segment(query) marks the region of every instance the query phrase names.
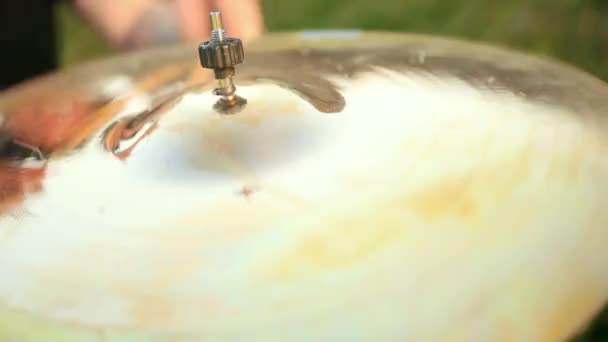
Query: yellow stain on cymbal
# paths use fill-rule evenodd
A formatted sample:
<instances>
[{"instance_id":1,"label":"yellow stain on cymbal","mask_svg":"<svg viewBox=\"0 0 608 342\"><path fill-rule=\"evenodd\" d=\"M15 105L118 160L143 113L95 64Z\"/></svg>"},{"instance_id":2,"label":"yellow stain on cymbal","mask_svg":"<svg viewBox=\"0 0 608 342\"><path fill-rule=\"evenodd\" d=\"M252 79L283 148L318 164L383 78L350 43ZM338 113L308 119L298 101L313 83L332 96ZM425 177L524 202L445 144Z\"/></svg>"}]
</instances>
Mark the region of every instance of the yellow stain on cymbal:
<instances>
[{"instance_id":1,"label":"yellow stain on cymbal","mask_svg":"<svg viewBox=\"0 0 608 342\"><path fill-rule=\"evenodd\" d=\"M405 205L413 208L417 215L429 221L450 215L450 216L467 220L471 220L476 214L476 206L474 197L471 191L471 184L473 175L470 176L448 180L435 184L428 188L416 192L407 198Z\"/></svg>"},{"instance_id":2,"label":"yellow stain on cymbal","mask_svg":"<svg viewBox=\"0 0 608 342\"><path fill-rule=\"evenodd\" d=\"M324 221L321 225L326 228L321 230L325 232L300 239L290 248L290 252L279 258L277 264L272 267L270 275L273 280L284 281L322 271L329 271L358 263L363 259L383 250L388 244L404 239L406 232L406 219L400 215L398 210L388 210L384 212L381 221L377 217L366 215L356 215L351 218L346 218L338 221ZM372 226L374 233L369 233Z\"/></svg>"},{"instance_id":3,"label":"yellow stain on cymbal","mask_svg":"<svg viewBox=\"0 0 608 342\"><path fill-rule=\"evenodd\" d=\"M355 206L345 210L345 216L334 213L319 218L311 232L304 233L267 265L270 279L283 281L290 280L324 271L332 271L360 263L364 264L366 259L387 249L390 244L398 244L403 248L413 248L408 241L408 231L419 235L424 229L430 234L441 234L438 227L452 227L461 235L469 235L480 244L475 248L489 252L497 246L517 241L518 237L531 233L536 228L534 223L539 212L558 204L552 195L537 191L537 186L546 187L556 192L573 187L584 174L590 146L584 141L578 145L574 145L554 151L547 155L547 151L535 150L533 146L525 145L510 158L491 163L482 163L464 175L448 177L402 195L389 193L381 200L376 200L374 206ZM502 211L518 213L509 217L495 217L492 213ZM538 183L538 174L544 179Z\"/></svg>"}]
</instances>

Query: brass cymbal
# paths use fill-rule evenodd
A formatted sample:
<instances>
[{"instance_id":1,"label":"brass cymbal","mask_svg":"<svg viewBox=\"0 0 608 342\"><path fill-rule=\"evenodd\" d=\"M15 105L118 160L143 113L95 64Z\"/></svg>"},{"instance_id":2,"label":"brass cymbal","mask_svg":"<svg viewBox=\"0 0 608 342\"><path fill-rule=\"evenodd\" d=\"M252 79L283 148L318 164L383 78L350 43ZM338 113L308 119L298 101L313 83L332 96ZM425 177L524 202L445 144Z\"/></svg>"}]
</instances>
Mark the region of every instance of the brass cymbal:
<instances>
[{"instance_id":1,"label":"brass cymbal","mask_svg":"<svg viewBox=\"0 0 608 342\"><path fill-rule=\"evenodd\" d=\"M214 112L213 74L199 65L195 47L182 45L122 54L41 76L0 94L0 337L22 340L210 340L301 341L483 340L552 341L568 339L583 329L608 300L608 214L605 209L608 192L608 85L569 65L496 47L432 36L383 32L331 31L269 34L245 45L245 61L236 70L237 93L247 99L247 107L233 116Z\"/></svg>"}]
</instances>

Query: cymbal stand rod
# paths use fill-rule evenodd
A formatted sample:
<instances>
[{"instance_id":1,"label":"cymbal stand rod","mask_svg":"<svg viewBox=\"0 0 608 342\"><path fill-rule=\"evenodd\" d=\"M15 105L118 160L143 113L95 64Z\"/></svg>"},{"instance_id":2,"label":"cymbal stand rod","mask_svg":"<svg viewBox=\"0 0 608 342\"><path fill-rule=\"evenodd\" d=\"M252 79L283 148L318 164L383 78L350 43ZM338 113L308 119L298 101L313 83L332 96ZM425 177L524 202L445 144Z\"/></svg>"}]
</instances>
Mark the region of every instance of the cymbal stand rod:
<instances>
[{"instance_id":1,"label":"cymbal stand rod","mask_svg":"<svg viewBox=\"0 0 608 342\"><path fill-rule=\"evenodd\" d=\"M235 66L243 62L244 58L244 50L241 40L237 38L226 37L222 21L220 12L210 12L211 26L211 40L205 42L199 45L199 54L201 65L205 68L213 70L218 86L214 89L213 94L220 96L220 100L214 105L214 109L223 114L232 114L241 110L245 105L247 101L236 95L236 87L233 81L233 77L235 73Z\"/></svg>"}]
</instances>

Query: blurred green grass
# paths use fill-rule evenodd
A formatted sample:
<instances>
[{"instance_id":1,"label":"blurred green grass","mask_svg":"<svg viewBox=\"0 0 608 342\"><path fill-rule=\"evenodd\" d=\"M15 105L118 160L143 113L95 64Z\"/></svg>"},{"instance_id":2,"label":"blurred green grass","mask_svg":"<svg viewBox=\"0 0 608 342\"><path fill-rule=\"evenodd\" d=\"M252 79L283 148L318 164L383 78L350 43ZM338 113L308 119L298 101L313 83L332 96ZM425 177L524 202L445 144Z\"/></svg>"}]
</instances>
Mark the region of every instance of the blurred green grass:
<instances>
[{"instance_id":1,"label":"blurred green grass","mask_svg":"<svg viewBox=\"0 0 608 342\"><path fill-rule=\"evenodd\" d=\"M578 67L608 81L608 0L505 0L501 1L473 0L323 0L290 1L286 0L262 0L266 24L269 31L282 31L307 29L354 28L369 30L389 30L432 34L478 41L505 46L540 55L551 56ZM65 3L61 3L57 10L59 29L60 59L63 66L79 63L111 54L111 50ZM608 341L608 309L597 320L577 341Z\"/></svg>"},{"instance_id":2,"label":"blurred green grass","mask_svg":"<svg viewBox=\"0 0 608 342\"><path fill-rule=\"evenodd\" d=\"M356 28L368 30L391 30L433 34L479 41L506 46L537 54L555 57L596 75L608 81L608 0L509 0L499 1L477 0L331 0L308 0L304 1L262 0L266 24L269 31L339 28ZM63 3L58 8L62 65L68 65L107 55L112 52L97 35L83 23L70 7Z\"/></svg>"}]
</instances>

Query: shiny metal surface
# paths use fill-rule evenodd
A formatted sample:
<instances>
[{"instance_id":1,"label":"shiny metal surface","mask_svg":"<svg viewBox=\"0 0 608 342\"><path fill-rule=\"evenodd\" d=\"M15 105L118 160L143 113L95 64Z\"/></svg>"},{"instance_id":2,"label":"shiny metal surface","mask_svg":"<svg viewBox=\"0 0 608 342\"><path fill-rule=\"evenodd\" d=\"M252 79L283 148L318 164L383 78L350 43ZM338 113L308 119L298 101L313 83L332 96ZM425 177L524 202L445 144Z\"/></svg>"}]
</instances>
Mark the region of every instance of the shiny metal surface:
<instances>
[{"instance_id":1,"label":"shiny metal surface","mask_svg":"<svg viewBox=\"0 0 608 342\"><path fill-rule=\"evenodd\" d=\"M558 341L579 332L608 299L608 215L605 207L608 185L608 85L569 66L497 48L428 36L353 31L328 33L275 33L247 45L247 57L234 78L249 103L239 115L222 117L212 111L214 76L199 66L195 47L178 46L113 57L25 83L0 95L0 336L29 340L51 335L61 341L228 340L485 340Z\"/></svg>"}]
</instances>

